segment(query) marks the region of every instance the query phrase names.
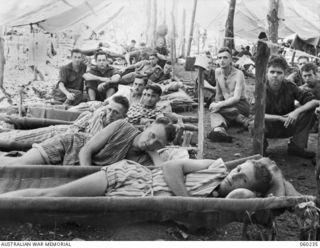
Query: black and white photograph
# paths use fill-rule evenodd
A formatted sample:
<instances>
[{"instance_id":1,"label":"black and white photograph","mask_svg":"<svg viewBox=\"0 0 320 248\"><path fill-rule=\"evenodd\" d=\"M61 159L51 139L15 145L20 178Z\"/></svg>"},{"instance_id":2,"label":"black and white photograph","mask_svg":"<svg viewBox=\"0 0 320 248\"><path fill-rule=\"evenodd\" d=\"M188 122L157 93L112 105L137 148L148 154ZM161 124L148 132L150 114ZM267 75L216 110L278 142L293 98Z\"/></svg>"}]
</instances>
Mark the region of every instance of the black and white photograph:
<instances>
[{"instance_id":1,"label":"black and white photograph","mask_svg":"<svg viewBox=\"0 0 320 248\"><path fill-rule=\"evenodd\" d=\"M183 247L205 245L220 247L267 247L274 246L317 247L320 236L320 0L9 0L0 0L0 247L105 247L111 243L116 247L124 241L154 241L141 244L147 245Z\"/></svg>"}]
</instances>

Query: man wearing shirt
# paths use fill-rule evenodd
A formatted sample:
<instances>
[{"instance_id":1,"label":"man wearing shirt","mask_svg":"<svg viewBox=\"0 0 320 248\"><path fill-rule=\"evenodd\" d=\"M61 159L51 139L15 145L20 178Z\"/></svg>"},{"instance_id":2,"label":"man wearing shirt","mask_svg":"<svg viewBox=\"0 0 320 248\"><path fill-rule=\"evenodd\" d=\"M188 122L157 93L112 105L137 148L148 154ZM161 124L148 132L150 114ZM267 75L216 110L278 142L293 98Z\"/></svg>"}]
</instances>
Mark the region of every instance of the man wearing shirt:
<instances>
[{"instance_id":1,"label":"man wearing shirt","mask_svg":"<svg viewBox=\"0 0 320 248\"><path fill-rule=\"evenodd\" d=\"M312 158L316 155L314 152L306 150L310 130L314 123L316 117L313 110L314 106L313 102L314 96L311 92L304 91L294 84L284 78L287 67L288 66L286 60L280 56L274 56L269 60L267 72L266 106L265 113L265 134L264 149L266 149L268 144L266 138L284 138L291 137L288 147L288 154L291 155L307 158ZM299 102L301 106L295 109L295 100Z\"/></svg>"},{"instance_id":2,"label":"man wearing shirt","mask_svg":"<svg viewBox=\"0 0 320 248\"><path fill-rule=\"evenodd\" d=\"M86 71L87 67L82 61L83 59L81 50L77 49L73 49L71 53L72 62L60 68L59 76L59 80L53 92L53 96L54 100L65 104L66 105L77 105L82 101L84 84L83 75Z\"/></svg>"},{"instance_id":3,"label":"man wearing shirt","mask_svg":"<svg viewBox=\"0 0 320 248\"><path fill-rule=\"evenodd\" d=\"M103 52L99 52L95 54L96 66L91 68L88 72L83 75L83 77L86 81L86 85L88 92L89 100L92 101L97 100L102 101L111 96L118 91L118 82L120 81L121 77L118 71L114 68L108 65L107 54Z\"/></svg>"}]
</instances>

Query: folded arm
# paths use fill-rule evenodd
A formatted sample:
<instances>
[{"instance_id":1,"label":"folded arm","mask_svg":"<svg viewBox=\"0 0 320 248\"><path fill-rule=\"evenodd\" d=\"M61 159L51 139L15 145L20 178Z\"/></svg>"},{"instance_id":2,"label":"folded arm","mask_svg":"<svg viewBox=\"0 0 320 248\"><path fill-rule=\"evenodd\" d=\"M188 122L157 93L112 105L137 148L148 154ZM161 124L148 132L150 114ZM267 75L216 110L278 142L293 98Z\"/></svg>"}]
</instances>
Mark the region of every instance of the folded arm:
<instances>
[{"instance_id":1,"label":"folded arm","mask_svg":"<svg viewBox=\"0 0 320 248\"><path fill-rule=\"evenodd\" d=\"M109 138L116 130L118 123L116 120L115 122L114 122L110 124L99 132L94 135L82 148L79 153L79 155L80 165L83 166L92 165L92 156L101 150L106 144Z\"/></svg>"},{"instance_id":2,"label":"folded arm","mask_svg":"<svg viewBox=\"0 0 320 248\"><path fill-rule=\"evenodd\" d=\"M186 188L184 181L184 175L190 173L197 171L206 169L212 164L213 160L198 160L187 159L183 160L175 160L169 161L163 164L162 167L165 181L169 187L173 192L176 196L189 196L189 194Z\"/></svg>"}]
</instances>

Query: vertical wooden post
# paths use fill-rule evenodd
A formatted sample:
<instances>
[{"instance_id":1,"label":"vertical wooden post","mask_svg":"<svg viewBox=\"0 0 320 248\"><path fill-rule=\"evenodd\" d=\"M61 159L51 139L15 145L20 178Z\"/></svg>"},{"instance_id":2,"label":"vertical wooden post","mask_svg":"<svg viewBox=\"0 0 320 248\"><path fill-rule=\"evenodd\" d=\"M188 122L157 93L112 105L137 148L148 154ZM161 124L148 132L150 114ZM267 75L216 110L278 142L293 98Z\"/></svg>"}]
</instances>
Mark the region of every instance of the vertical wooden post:
<instances>
[{"instance_id":1,"label":"vertical wooden post","mask_svg":"<svg viewBox=\"0 0 320 248\"><path fill-rule=\"evenodd\" d=\"M256 62L256 73L255 96L255 116L254 120L253 141L253 154L259 154L263 155L264 135L264 121L265 109L266 87L266 71L268 60L270 53L270 51L266 43L258 41L257 49Z\"/></svg>"},{"instance_id":2,"label":"vertical wooden post","mask_svg":"<svg viewBox=\"0 0 320 248\"><path fill-rule=\"evenodd\" d=\"M3 28L4 27L0 26L0 88L3 88L4 76L5 57L4 48L4 40L3 35L4 33Z\"/></svg>"},{"instance_id":3,"label":"vertical wooden post","mask_svg":"<svg viewBox=\"0 0 320 248\"><path fill-rule=\"evenodd\" d=\"M185 48L186 38L185 40L186 27L185 22L186 24L186 11L184 7L183 11L182 24L182 35L181 33L182 40L181 55L184 59L185 55Z\"/></svg>"},{"instance_id":4,"label":"vertical wooden post","mask_svg":"<svg viewBox=\"0 0 320 248\"><path fill-rule=\"evenodd\" d=\"M197 0L194 0L194 2L192 16L190 30L188 41L187 50L187 56L190 56L191 47L193 36L194 24L196 12L197 4Z\"/></svg>"},{"instance_id":5,"label":"vertical wooden post","mask_svg":"<svg viewBox=\"0 0 320 248\"><path fill-rule=\"evenodd\" d=\"M279 4L280 0L269 0L269 9L267 17L268 23L269 38L273 43L277 44L278 40L278 33L279 21L278 14ZM276 54L278 50L278 47L276 46L272 46L270 50L271 50L271 54Z\"/></svg>"},{"instance_id":6,"label":"vertical wooden post","mask_svg":"<svg viewBox=\"0 0 320 248\"><path fill-rule=\"evenodd\" d=\"M234 39L230 39L230 38L234 38L234 14L235 12L236 0L231 0L229 6L228 16L226 22L225 27L225 31L224 46L227 47L232 50L233 49L235 48L234 41Z\"/></svg>"},{"instance_id":7,"label":"vertical wooden post","mask_svg":"<svg viewBox=\"0 0 320 248\"><path fill-rule=\"evenodd\" d=\"M197 157L198 159L202 159L203 158L204 146L204 97L203 92L204 80L204 76L203 74L204 70L202 67L198 67L198 76L199 80L198 85L198 102L199 106L198 123L198 152Z\"/></svg>"}]
</instances>

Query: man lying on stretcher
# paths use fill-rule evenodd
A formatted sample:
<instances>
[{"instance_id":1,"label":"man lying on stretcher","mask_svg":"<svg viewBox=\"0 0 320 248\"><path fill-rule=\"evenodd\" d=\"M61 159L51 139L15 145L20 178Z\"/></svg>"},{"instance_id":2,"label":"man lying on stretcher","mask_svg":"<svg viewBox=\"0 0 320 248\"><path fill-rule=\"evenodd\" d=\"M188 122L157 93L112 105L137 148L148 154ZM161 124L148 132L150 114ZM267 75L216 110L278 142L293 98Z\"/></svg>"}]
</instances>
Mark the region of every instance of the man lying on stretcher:
<instances>
[{"instance_id":1,"label":"man lying on stretcher","mask_svg":"<svg viewBox=\"0 0 320 248\"><path fill-rule=\"evenodd\" d=\"M36 196L47 197L69 197L102 196L121 196L132 197L155 196L170 196L174 195L179 196L214 197L241 198L263 197L273 195L278 196L285 195L285 181L280 170L274 162L267 158L262 158L258 160L249 160L239 165L228 173L226 167L221 159L215 160L174 160L163 163L161 167L151 170L135 162L127 160L123 160L107 167L103 167L100 171L66 184L55 187L42 189L24 189L2 194L0 197L32 197Z\"/></svg>"}]
</instances>

